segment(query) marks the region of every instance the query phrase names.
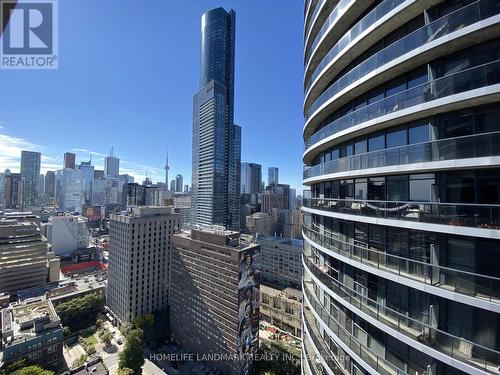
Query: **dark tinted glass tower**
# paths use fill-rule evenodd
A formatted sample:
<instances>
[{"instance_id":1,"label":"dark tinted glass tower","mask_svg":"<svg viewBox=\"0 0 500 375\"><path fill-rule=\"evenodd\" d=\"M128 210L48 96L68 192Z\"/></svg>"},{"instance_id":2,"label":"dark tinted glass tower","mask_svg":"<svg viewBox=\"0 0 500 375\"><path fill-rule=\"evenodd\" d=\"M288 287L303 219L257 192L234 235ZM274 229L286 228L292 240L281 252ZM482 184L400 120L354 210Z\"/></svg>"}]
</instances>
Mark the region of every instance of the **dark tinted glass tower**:
<instances>
[{"instance_id":1,"label":"dark tinted glass tower","mask_svg":"<svg viewBox=\"0 0 500 375\"><path fill-rule=\"evenodd\" d=\"M235 11L226 12L223 8L216 8L202 15L200 89L193 99L193 199L192 222L198 224L214 224L223 225L231 229L238 229L239 225L240 157L241 153L241 128L233 124L234 98L234 62L235 40Z\"/></svg>"}]
</instances>

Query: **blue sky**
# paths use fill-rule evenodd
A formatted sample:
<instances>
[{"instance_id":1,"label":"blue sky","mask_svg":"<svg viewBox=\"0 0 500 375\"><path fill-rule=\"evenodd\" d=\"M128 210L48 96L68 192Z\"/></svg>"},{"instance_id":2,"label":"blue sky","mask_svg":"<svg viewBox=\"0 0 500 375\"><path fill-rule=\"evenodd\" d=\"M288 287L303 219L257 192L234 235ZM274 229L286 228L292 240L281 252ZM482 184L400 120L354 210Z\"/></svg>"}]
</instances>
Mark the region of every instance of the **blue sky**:
<instances>
[{"instance_id":1,"label":"blue sky","mask_svg":"<svg viewBox=\"0 0 500 375\"><path fill-rule=\"evenodd\" d=\"M200 17L207 10L220 6L236 10L235 123L243 127L242 160L263 164L263 177L267 180L267 166L280 167L280 182L289 183L301 192L302 114L302 62L303 0L242 0L224 1L190 0L175 1L171 0L59 0L59 69L54 71L0 70L0 169L19 170L20 149L32 149L42 152L42 171L61 168L64 151L76 150L78 163L88 159L90 152L96 167L102 167L103 157L114 146L115 155L122 159L121 169L142 180L148 171L155 181L164 181L163 165L168 147L170 160L170 179L178 173L183 174L185 183L191 184L192 98L198 87L200 51Z\"/></svg>"}]
</instances>

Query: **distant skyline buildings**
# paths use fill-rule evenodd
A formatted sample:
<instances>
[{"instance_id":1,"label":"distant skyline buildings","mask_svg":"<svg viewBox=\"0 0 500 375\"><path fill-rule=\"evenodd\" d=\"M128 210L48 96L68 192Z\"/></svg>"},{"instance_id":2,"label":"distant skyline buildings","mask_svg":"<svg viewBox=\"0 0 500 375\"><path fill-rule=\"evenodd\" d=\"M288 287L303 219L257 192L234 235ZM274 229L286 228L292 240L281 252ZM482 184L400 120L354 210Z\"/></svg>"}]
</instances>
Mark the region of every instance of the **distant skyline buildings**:
<instances>
[{"instance_id":1,"label":"distant skyline buildings","mask_svg":"<svg viewBox=\"0 0 500 375\"><path fill-rule=\"evenodd\" d=\"M63 168L67 168L74 169L76 168L76 157L75 153L67 152L64 155L64 159Z\"/></svg>"},{"instance_id":2,"label":"distant skyline buildings","mask_svg":"<svg viewBox=\"0 0 500 375\"><path fill-rule=\"evenodd\" d=\"M175 192L183 192L183 176L179 174L177 176L176 174L175 187Z\"/></svg>"},{"instance_id":3,"label":"distant skyline buildings","mask_svg":"<svg viewBox=\"0 0 500 375\"><path fill-rule=\"evenodd\" d=\"M41 153L37 152L23 150L21 153L21 175L24 179L24 198L25 206L28 207L34 206L37 204L38 192L39 180L40 176L41 158Z\"/></svg>"},{"instance_id":4,"label":"distant skyline buildings","mask_svg":"<svg viewBox=\"0 0 500 375\"><path fill-rule=\"evenodd\" d=\"M112 148L109 156L105 157L104 162L104 172L105 176L109 176L114 177L119 175L120 173L120 159L114 156L113 153L113 148Z\"/></svg>"},{"instance_id":5,"label":"distant skyline buildings","mask_svg":"<svg viewBox=\"0 0 500 375\"><path fill-rule=\"evenodd\" d=\"M242 162L241 165L241 184L240 188L241 194L256 194L262 191L262 166L256 163Z\"/></svg>"},{"instance_id":6,"label":"distant skyline buildings","mask_svg":"<svg viewBox=\"0 0 500 375\"><path fill-rule=\"evenodd\" d=\"M268 170L268 186L279 183L279 168L277 167L269 167Z\"/></svg>"}]
</instances>

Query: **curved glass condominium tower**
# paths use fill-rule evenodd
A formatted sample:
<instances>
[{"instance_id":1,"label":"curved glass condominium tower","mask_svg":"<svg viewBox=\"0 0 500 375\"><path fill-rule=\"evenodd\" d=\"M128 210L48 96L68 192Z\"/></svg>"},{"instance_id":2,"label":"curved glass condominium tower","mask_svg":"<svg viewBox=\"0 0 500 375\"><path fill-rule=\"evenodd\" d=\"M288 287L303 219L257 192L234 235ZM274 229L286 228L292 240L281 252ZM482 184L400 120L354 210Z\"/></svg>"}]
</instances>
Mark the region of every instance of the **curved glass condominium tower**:
<instances>
[{"instance_id":1,"label":"curved glass condominium tower","mask_svg":"<svg viewBox=\"0 0 500 375\"><path fill-rule=\"evenodd\" d=\"M500 1L493 0L306 0L304 12L304 116L304 183L311 190L304 200L304 244L303 374L415 374L437 375L460 374L500 374Z\"/></svg>"}]
</instances>

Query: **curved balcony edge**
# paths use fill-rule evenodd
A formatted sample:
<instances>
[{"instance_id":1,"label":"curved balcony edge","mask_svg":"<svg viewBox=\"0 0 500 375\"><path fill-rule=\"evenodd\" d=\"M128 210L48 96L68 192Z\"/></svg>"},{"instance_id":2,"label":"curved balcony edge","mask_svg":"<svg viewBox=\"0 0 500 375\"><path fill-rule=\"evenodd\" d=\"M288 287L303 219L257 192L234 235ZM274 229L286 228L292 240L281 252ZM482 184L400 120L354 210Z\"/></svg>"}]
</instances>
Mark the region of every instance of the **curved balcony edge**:
<instances>
[{"instance_id":1,"label":"curved balcony edge","mask_svg":"<svg viewBox=\"0 0 500 375\"><path fill-rule=\"evenodd\" d=\"M405 260L408 264L415 263L423 266L429 269L429 275L425 274L423 277L424 281L421 281L422 277L415 276L413 277L408 273L401 273L401 270L396 271L388 266L382 268L378 263L375 267L372 262L368 260L369 255L363 259L360 255L361 262L350 251L348 256L338 249L336 251L317 242L310 238L307 232L308 228L304 225L302 234L306 242L317 249L340 261L357 268L391 281L431 294L453 301L495 312L500 313L500 299L485 298L477 297L451 290L444 285L438 286L431 284L432 271L436 268L443 272L455 272L463 274L466 277L475 275L450 269L446 267L436 266L409 259ZM360 253L363 251L367 253L374 250L364 248L360 248ZM393 255L383 254L384 257L393 257L397 259L404 259ZM495 286L500 284L500 279L492 278L494 282ZM390 263L386 258L385 263ZM354 247L355 245L348 244Z\"/></svg>"},{"instance_id":2,"label":"curved balcony edge","mask_svg":"<svg viewBox=\"0 0 500 375\"><path fill-rule=\"evenodd\" d=\"M400 332L388 325L369 315L336 294L320 281L307 266L303 255L303 264L304 268L315 284L319 286L322 290L333 298L339 303L367 322L400 341L408 345L421 352L422 352L439 361L447 364L468 374L475 375L491 375L497 367L491 363L491 365L486 361L483 369L478 365L473 365L458 359L453 356L454 354L467 360L467 356L456 353L457 349L454 350L453 341L450 348L446 349L451 351L451 355L446 354L443 348L434 348L412 338L408 335ZM490 365L491 371L488 371L488 365ZM460 342L460 337L455 338ZM306 293L304 293L304 300L306 297ZM473 343L471 345L478 345ZM470 363L476 363L472 361Z\"/></svg>"},{"instance_id":3,"label":"curved balcony edge","mask_svg":"<svg viewBox=\"0 0 500 375\"><path fill-rule=\"evenodd\" d=\"M460 236L468 236L485 238L490 239L500 239L500 230L494 229L467 227L455 225L451 225L430 223L408 220L400 220L396 219L366 216L362 216L354 214L347 214L328 211L302 206L302 211L314 214L351 221L357 221L365 223L402 228L419 230L433 232L439 232L448 234L452 234Z\"/></svg>"}]
</instances>

